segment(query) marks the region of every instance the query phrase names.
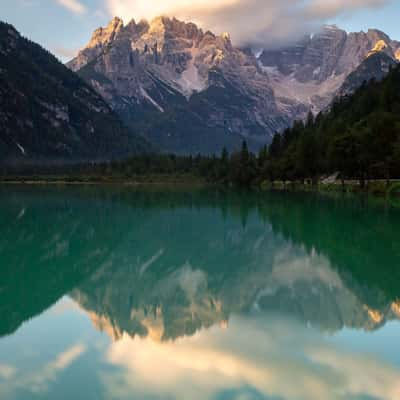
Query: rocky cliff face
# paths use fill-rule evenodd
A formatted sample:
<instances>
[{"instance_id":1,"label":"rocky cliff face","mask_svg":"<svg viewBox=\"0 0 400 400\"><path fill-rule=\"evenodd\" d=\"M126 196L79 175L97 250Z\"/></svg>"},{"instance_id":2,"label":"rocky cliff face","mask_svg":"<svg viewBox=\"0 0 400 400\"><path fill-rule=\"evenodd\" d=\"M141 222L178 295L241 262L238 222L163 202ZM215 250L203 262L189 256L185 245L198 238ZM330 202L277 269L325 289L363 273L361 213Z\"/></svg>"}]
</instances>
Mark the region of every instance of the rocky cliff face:
<instances>
[{"instance_id":1,"label":"rocky cliff face","mask_svg":"<svg viewBox=\"0 0 400 400\"><path fill-rule=\"evenodd\" d=\"M326 108L340 91L347 77L357 69L369 57L379 54L387 60L381 68L372 67L369 61L368 73L358 74L359 78L352 78L353 85L348 86L352 91L362 78L382 77L389 59L394 62L400 58L400 43L392 40L383 32L376 30L349 34L335 26L326 26L318 33L312 36L306 36L293 46L277 50L265 50L257 58L251 50L234 48L228 34L216 35L208 31L204 32L194 24L163 17L159 17L150 22L132 20L125 26L120 18L114 18L107 27L96 29L89 43L67 66L76 71L100 93L128 124L138 130L163 149L179 153L219 153L223 146L234 149L245 138L253 149L269 141L274 133L288 126L296 119L305 118L309 110L318 112Z\"/></svg>"},{"instance_id":2,"label":"rocky cliff face","mask_svg":"<svg viewBox=\"0 0 400 400\"><path fill-rule=\"evenodd\" d=\"M132 19L125 27L120 19L114 18L107 27L96 30L90 42L68 66L87 80L130 125L136 126L139 118L143 133L167 150L192 153L220 151L224 145L231 147L239 146L244 136L252 144L266 142L273 133L289 123L289 117L279 113L267 74L260 67L252 52L241 51L233 46L228 34L217 36L210 32L204 32L192 23L186 23L173 19L159 17L150 22L144 21L137 23Z\"/></svg>"},{"instance_id":3,"label":"rocky cliff face","mask_svg":"<svg viewBox=\"0 0 400 400\"><path fill-rule=\"evenodd\" d=\"M325 26L320 32L312 36L305 37L296 44L288 48L270 51L263 51L259 58L260 64L270 74L272 86L274 88L279 106L283 110L294 103L299 103L305 105L316 113L327 107L343 85L347 77L353 72L370 56L378 53L386 55L385 64L382 68L368 68L370 74L363 74L366 79L375 77L379 78L385 69L389 59L394 62L400 60L400 43L392 40L384 33L378 30L368 30L368 32L348 33L334 26ZM375 71L380 76L374 76Z\"/></svg>"},{"instance_id":4,"label":"rocky cliff face","mask_svg":"<svg viewBox=\"0 0 400 400\"><path fill-rule=\"evenodd\" d=\"M374 79L378 81L382 80L388 73L392 67L396 66L396 61L392 57L381 51L372 52L353 72L348 75L338 93L341 96L343 96L351 94L365 82L368 82Z\"/></svg>"}]
</instances>

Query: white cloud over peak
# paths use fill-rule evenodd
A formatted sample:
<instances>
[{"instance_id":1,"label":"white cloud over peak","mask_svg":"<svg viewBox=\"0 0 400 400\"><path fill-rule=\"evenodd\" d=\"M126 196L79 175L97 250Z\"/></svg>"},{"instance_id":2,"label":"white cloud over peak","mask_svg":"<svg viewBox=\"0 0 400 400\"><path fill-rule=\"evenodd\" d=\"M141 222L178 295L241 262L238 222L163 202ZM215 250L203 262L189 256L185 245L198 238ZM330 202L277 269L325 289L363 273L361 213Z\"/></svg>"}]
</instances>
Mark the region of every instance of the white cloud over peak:
<instances>
[{"instance_id":1,"label":"white cloud over peak","mask_svg":"<svg viewBox=\"0 0 400 400\"><path fill-rule=\"evenodd\" d=\"M105 0L110 15L122 17L126 23L132 18L139 20L143 18L150 19L159 15L174 16L183 20L196 22L204 28L209 29L217 33L224 32L230 32L236 44L263 44L276 45L280 43L289 41L304 33L314 31L322 24L338 16L352 13L367 8L381 7L389 3L389 0L255 0L151 0Z\"/></svg>"},{"instance_id":2,"label":"white cloud over peak","mask_svg":"<svg viewBox=\"0 0 400 400\"><path fill-rule=\"evenodd\" d=\"M56 54L61 60L69 60L76 56L79 50L80 49L73 49L60 46L54 46L56 47L52 47L51 49L55 55Z\"/></svg>"}]
</instances>

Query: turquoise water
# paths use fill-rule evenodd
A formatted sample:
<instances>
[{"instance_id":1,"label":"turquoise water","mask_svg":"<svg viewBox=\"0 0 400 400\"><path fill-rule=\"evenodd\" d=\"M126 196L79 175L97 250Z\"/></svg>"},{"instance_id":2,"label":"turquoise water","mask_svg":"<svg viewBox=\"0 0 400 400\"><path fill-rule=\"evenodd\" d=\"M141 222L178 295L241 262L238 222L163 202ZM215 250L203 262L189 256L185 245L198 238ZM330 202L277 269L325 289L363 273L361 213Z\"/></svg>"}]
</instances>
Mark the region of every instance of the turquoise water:
<instances>
[{"instance_id":1,"label":"turquoise water","mask_svg":"<svg viewBox=\"0 0 400 400\"><path fill-rule=\"evenodd\" d=\"M382 201L370 201L360 198L336 198L305 194L257 194L211 191L136 191L118 188L38 188L3 186L0 192L0 399L244 399L400 399L400 208Z\"/></svg>"}]
</instances>

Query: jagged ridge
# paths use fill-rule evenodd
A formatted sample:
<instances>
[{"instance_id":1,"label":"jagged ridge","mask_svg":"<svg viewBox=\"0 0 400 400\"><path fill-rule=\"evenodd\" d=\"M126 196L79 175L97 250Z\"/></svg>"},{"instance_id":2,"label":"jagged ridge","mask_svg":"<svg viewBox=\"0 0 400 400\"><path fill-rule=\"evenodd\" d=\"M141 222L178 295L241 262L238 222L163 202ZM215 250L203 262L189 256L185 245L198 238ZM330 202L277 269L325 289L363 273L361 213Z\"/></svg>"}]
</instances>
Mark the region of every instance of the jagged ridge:
<instances>
[{"instance_id":1,"label":"jagged ridge","mask_svg":"<svg viewBox=\"0 0 400 400\"><path fill-rule=\"evenodd\" d=\"M399 59L400 51L400 42L392 40L383 32L372 28L366 32L349 33L334 26L324 26L321 31L312 36L308 35L292 46L276 50L266 50L260 55L259 60L263 68L270 73L272 85L275 91L280 109L284 111L295 103L306 105L316 113L325 109L336 95L342 93L341 88L349 74L353 73L369 56L377 53L386 55L385 60L387 65L389 59L394 62ZM376 78L381 79L382 73L386 68L368 68L371 73L363 75L367 79ZM352 90L358 88L353 86Z\"/></svg>"},{"instance_id":2,"label":"jagged ridge","mask_svg":"<svg viewBox=\"0 0 400 400\"><path fill-rule=\"evenodd\" d=\"M216 35L209 31L204 32L194 24L159 16L150 22L143 20L137 23L133 19L125 27L121 19L115 17L106 28L100 28L95 31L89 43L68 66L79 73L104 97L126 122L166 150L180 153L219 152L223 145L234 149L245 137L250 143L250 147L254 149L269 141L275 132L287 127L296 119L305 118L310 109L316 113L328 107L334 97L338 94L348 75L355 71L367 57L376 53L384 54L392 60L399 58L400 44L378 30L349 34L335 26L326 26L314 35L305 37L292 47L272 51L264 50L257 59L251 50L234 48L228 34ZM372 69L366 78L375 77L380 78L386 68Z\"/></svg>"},{"instance_id":3,"label":"jagged ridge","mask_svg":"<svg viewBox=\"0 0 400 400\"><path fill-rule=\"evenodd\" d=\"M163 17L159 17L150 22L144 21L137 23L132 19L125 27L120 19L114 18L107 27L96 30L90 42L68 66L76 71L96 88L110 103L115 110L132 126L140 126L143 133L165 149L177 152L209 152L220 151L224 145L232 148L239 145L245 136L253 146L269 141L274 132L289 124L289 118L278 113L277 108L267 74L263 72L253 54L233 47L228 33L218 36L208 31L204 32L194 24Z\"/></svg>"}]
</instances>

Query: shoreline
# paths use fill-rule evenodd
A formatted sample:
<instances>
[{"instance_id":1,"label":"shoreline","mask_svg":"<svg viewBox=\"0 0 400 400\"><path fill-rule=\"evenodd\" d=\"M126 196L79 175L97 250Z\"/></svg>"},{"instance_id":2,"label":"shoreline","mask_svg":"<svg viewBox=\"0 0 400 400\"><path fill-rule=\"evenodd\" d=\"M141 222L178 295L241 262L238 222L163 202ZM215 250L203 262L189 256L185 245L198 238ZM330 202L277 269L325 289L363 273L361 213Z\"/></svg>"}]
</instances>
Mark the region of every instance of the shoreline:
<instances>
[{"instance_id":1,"label":"shoreline","mask_svg":"<svg viewBox=\"0 0 400 400\"><path fill-rule=\"evenodd\" d=\"M38 176L37 178L20 176L22 177L0 177L0 185L62 185L69 186L82 185L95 186L99 185L110 186L162 186L162 185L169 186L173 185L180 186L209 186L210 184L204 180L196 177L190 176L173 177L159 176L146 177L142 179L105 178L91 177L84 178L74 177L50 177Z\"/></svg>"},{"instance_id":2,"label":"shoreline","mask_svg":"<svg viewBox=\"0 0 400 400\"><path fill-rule=\"evenodd\" d=\"M0 185L16 185L45 186L49 185L60 186L113 186L136 187L190 187L194 188L219 186L217 187L233 188L233 186L220 183L213 183L197 177L191 176L185 176L172 178L164 176L160 177L153 176L142 180L102 178L89 177L86 179L77 179L65 177L37 177L37 179L30 177L4 178L0 178ZM316 184L286 181L264 182L253 186L249 188L263 192L272 191L301 192L357 194L371 195L379 197L388 196L400 197L400 180L397 179L389 181L389 187L386 180L372 180L366 183L364 189L360 185L358 181L352 180L345 181L343 186L340 181L329 183L320 183Z\"/></svg>"},{"instance_id":3,"label":"shoreline","mask_svg":"<svg viewBox=\"0 0 400 400\"><path fill-rule=\"evenodd\" d=\"M67 186L80 185L89 185L94 186L99 185L112 186L116 185L131 186L151 186L172 185L176 185L181 186L185 185L192 186L213 186L210 184L197 182L197 183L173 181L174 182L143 182L121 181L116 181L112 182L108 181L69 181L59 180L51 181L37 180L39 181L34 180L28 181L30 180L13 180L11 181L0 181L0 185L63 185Z\"/></svg>"}]
</instances>

